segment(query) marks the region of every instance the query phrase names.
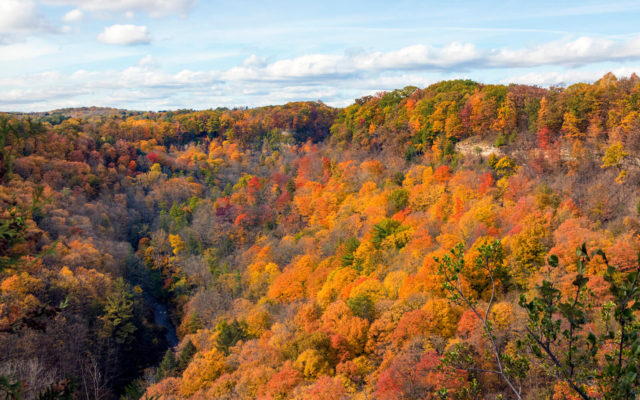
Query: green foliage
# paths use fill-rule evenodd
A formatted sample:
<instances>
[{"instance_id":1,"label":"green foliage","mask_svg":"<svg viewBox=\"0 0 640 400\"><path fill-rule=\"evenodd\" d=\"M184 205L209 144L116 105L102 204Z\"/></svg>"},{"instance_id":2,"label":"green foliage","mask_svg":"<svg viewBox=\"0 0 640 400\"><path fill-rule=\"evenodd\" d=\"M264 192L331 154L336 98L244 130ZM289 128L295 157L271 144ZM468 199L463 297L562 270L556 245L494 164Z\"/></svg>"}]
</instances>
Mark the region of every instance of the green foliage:
<instances>
[{"instance_id":1,"label":"green foliage","mask_svg":"<svg viewBox=\"0 0 640 400\"><path fill-rule=\"evenodd\" d=\"M135 381L128 384L124 389L124 394L120 395L120 400L141 400L145 392L145 388L140 382Z\"/></svg>"},{"instance_id":2,"label":"green foliage","mask_svg":"<svg viewBox=\"0 0 640 400\"><path fill-rule=\"evenodd\" d=\"M560 205L561 201L559 195L554 192L546 183L541 183L538 187L536 191L536 198L538 205L541 209L548 207L555 209Z\"/></svg>"},{"instance_id":3,"label":"green foliage","mask_svg":"<svg viewBox=\"0 0 640 400\"><path fill-rule=\"evenodd\" d=\"M405 149L404 157L407 162L411 162L412 161L421 154L419 150L412 144L408 144L406 148Z\"/></svg>"},{"instance_id":4,"label":"green foliage","mask_svg":"<svg viewBox=\"0 0 640 400\"><path fill-rule=\"evenodd\" d=\"M344 244L344 249L345 253L342 257L342 266L354 266L355 259L354 254L360 245L360 241L355 236L348 239Z\"/></svg>"},{"instance_id":5,"label":"green foliage","mask_svg":"<svg viewBox=\"0 0 640 400\"><path fill-rule=\"evenodd\" d=\"M640 309L640 290L638 278L640 271L640 254L637 267L625 273L610 265L604 252L598 249L589 255L584 244L577 249L576 275L572 283L574 294L565 298L552 282L546 279L536 287L537 295L529 301L521 294L520 304L528 312L528 340L534 355L551 366L561 378L583 399L591 399L587 387L595 385L602 389L606 399L632 399L640 395L640 379L638 372L640 365L640 345L638 313ZM602 335L597 335L584 327L593 322L594 315L590 312L590 306L584 299L588 291L587 284L590 279L585 274L585 265L596 257L601 257L606 266L605 278L612 299L603 307L602 318L607 328ZM549 268L558 268L558 257L551 255L548 260ZM603 367L599 367L599 354L605 351L605 362Z\"/></svg>"},{"instance_id":6,"label":"green foliage","mask_svg":"<svg viewBox=\"0 0 640 400\"><path fill-rule=\"evenodd\" d=\"M26 219L24 215L18 207L13 207L9 212L8 218L3 218L0 224L0 270L3 270L16 264L21 257L21 254L16 254L11 251L14 245L21 243L26 239L24 238L26 227Z\"/></svg>"},{"instance_id":7,"label":"green foliage","mask_svg":"<svg viewBox=\"0 0 640 400\"><path fill-rule=\"evenodd\" d=\"M73 380L68 379L59 382L51 386L46 389L36 397L36 400L72 400L75 398L74 394L77 388L77 383Z\"/></svg>"},{"instance_id":8,"label":"green foliage","mask_svg":"<svg viewBox=\"0 0 640 400\"><path fill-rule=\"evenodd\" d=\"M22 400L24 395L24 389L23 385L21 381L13 382L6 376L0 374L0 395L3 395L6 400Z\"/></svg>"},{"instance_id":9,"label":"green foliage","mask_svg":"<svg viewBox=\"0 0 640 400\"><path fill-rule=\"evenodd\" d=\"M375 319L375 305L373 301L365 294L361 294L353 298L348 299L347 304L355 316L372 321Z\"/></svg>"},{"instance_id":10,"label":"green foliage","mask_svg":"<svg viewBox=\"0 0 640 400\"><path fill-rule=\"evenodd\" d=\"M296 187L295 182L293 179L289 179L286 184L286 189L291 196L293 196L296 190Z\"/></svg>"},{"instance_id":11,"label":"green foliage","mask_svg":"<svg viewBox=\"0 0 640 400\"><path fill-rule=\"evenodd\" d=\"M198 329L202 329L202 321L197 311L194 311L189 314L187 322L185 325L185 333L190 334L196 333Z\"/></svg>"},{"instance_id":12,"label":"green foliage","mask_svg":"<svg viewBox=\"0 0 640 400\"><path fill-rule=\"evenodd\" d=\"M464 263L464 244L459 244L441 259L435 259L438 264L438 272L444 279L443 288L448 294L451 301L462 304L469 308L481 323L485 334L489 342L490 350L495 360L495 368L488 371L499 376L507 385L511 393L518 399L522 399L522 383L529 370L530 362L520 354L511 354L504 352L498 343L495 335L491 310L497 295L496 289L497 285L496 280L503 269L503 249L499 240L482 244L478 249L478 254L474 263L474 268L485 271L491 286L491 295L486 307L482 310L478 301L463 288L461 277L467 274L468 267ZM463 345L456 345L453 349L445 353L444 365L454 368L472 371L476 369L475 364L477 358L472 355L469 349Z\"/></svg>"},{"instance_id":13,"label":"green foliage","mask_svg":"<svg viewBox=\"0 0 640 400\"><path fill-rule=\"evenodd\" d=\"M224 189L223 190L223 194L226 196L230 196L233 192L233 184L232 186L231 182L227 182Z\"/></svg>"},{"instance_id":14,"label":"green foliage","mask_svg":"<svg viewBox=\"0 0 640 400\"><path fill-rule=\"evenodd\" d=\"M396 234L407 230L407 227L403 227L399 221L390 218L386 218L379 223L373 226L373 236L371 241L374 245L376 249L380 249L381 246L384 240L391 236ZM398 250L405 246L406 242L403 237L396 237L393 243Z\"/></svg>"},{"instance_id":15,"label":"green foliage","mask_svg":"<svg viewBox=\"0 0 640 400\"><path fill-rule=\"evenodd\" d=\"M235 345L238 341L247 339L249 336L247 330L247 323L243 321L239 321L235 318L230 324L223 318L216 326L216 330L218 334L216 341L217 349L228 355L229 348Z\"/></svg>"},{"instance_id":16,"label":"green foliage","mask_svg":"<svg viewBox=\"0 0 640 400\"><path fill-rule=\"evenodd\" d=\"M405 178L405 174L399 171L395 173L394 173L392 177L392 182L397 185L401 187L403 183Z\"/></svg>"},{"instance_id":17,"label":"green foliage","mask_svg":"<svg viewBox=\"0 0 640 400\"><path fill-rule=\"evenodd\" d=\"M20 119L9 117L8 115L0 113L0 183L6 182L12 178L14 159L16 155L17 148L19 148L26 139L40 135L44 132L44 128L40 122L30 120L31 118Z\"/></svg>"},{"instance_id":18,"label":"green foliage","mask_svg":"<svg viewBox=\"0 0 640 400\"><path fill-rule=\"evenodd\" d=\"M283 354L287 359L296 360L300 354L304 353L307 350L314 350L330 358L333 353L331 346L331 342L327 334L321 331L314 331L314 332L297 335L294 340L288 343L283 350ZM330 363L336 361L329 359Z\"/></svg>"},{"instance_id":19,"label":"green foliage","mask_svg":"<svg viewBox=\"0 0 640 400\"><path fill-rule=\"evenodd\" d=\"M507 143L507 139L504 135L500 135L495 139L494 146L497 147L501 147L506 145Z\"/></svg>"},{"instance_id":20,"label":"green foliage","mask_svg":"<svg viewBox=\"0 0 640 400\"><path fill-rule=\"evenodd\" d=\"M388 199L394 213L405 209L408 204L409 194L408 190L402 188L396 189L391 192Z\"/></svg>"},{"instance_id":21,"label":"green foliage","mask_svg":"<svg viewBox=\"0 0 640 400\"><path fill-rule=\"evenodd\" d=\"M22 252L14 250L14 246L25 242L26 238L27 222L29 217L39 219L42 215L42 206L45 202L42 198L43 190L43 186L38 186L32 190L32 199L31 204L27 210L17 204L14 197L12 206L7 211L8 216L0 218L0 272L8 268L13 268L19 265L24 255ZM44 253L35 256L40 257L46 254Z\"/></svg>"},{"instance_id":22,"label":"green foliage","mask_svg":"<svg viewBox=\"0 0 640 400\"><path fill-rule=\"evenodd\" d=\"M186 369L190 362L193 358L197 351L196 347L191 340L188 340L186 344L183 347L178 358L177 367L177 372L180 373Z\"/></svg>"},{"instance_id":23,"label":"green foliage","mask_svg":"<svg viewBox=\"0 0 640 400\"><path fill-rule=\"evenodd\" d=\"M515 160L509 156L505 156L496 161L493 167L498 174L503 177L508 177L514 175L517 171L518 168Z\"/></svg>"},{"instance_id":24,"label":"green foliage","mask_svg":"<svg viewBox=\"0 0 640 400\"><path fill-rule=\"evenodd\" d=\"M156 379L160 380L164 378L169 376L173 376L178 369L178 362L172 349L168 348L163 358L156 371Z\"/></svg>"},{"instance_id":25,"label":"green foliage","mask_svg":"<svg viewBox=\"0 0 640 400\"><path fill-rule=\"evenodd\" d=\"M134 333L138 329L134 323L134 305L133 296L129 291L127 285L122 278L118 278L115 283L114 291L107 296L103 314L100 318L102 324L100 333L102 337L109 338L114 338L118 344L131 345L135 338Z\"/></svg>"}]
</instances>

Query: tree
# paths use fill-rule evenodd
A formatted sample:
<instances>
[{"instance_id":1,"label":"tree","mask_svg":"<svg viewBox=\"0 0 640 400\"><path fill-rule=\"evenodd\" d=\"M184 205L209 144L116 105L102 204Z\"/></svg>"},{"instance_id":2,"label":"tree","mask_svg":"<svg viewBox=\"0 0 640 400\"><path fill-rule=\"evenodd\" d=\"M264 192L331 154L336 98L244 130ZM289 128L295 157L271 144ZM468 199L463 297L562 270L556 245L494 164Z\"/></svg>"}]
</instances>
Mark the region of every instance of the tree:
<instances>
[{"instance_id":1,"label":"tree","mask_svg":"<svg viewBox=\"0 0 640 400\"><path fill-rule=\"evenodd\" d=\"M231 347L241 340L245 340L248 336L247 331L247 326L246 322L235 319L230 323L225 320L220 321L216 326L216 330L218 334L216 341L218 350L227 354L230 347Z\"/></svg>"},{"instance_id":2,"label":"tree","mask_svg":"<svg viewBox=\"0 0 640 400\"><path fill-rule=\"evenodd\" d=\"M28 223L29 219L33 219L42 212L41 210L43 190L43 186L37 186L32 193L32 200L29 208L21 207L14 199L6 210L6 214L0 217L0 272L20 265L26 253L24 249L17 245L24 244L27 240L29 225ZM46 252L36 256L41 258Z\"/></svg>"},{"instance_id":3,"label":"tree","mask_svg":"<svg viewBox=\"0 0 640 400\"><path fill-rule=\"evenodd\" d=\"M135 338L133 336L137 329L134 323L134 306L133 297L129 292L125 282L122 278L117 278L113 292L107 297L105 307L104 314L100 317L102 324L101 335L105 337L113 337L120 344L131 344Z\"/></svg>"},{"instance_id":4,"label":"tree","mask_svg":"<svg viewBox=\"0 0 640 400\"><path fill-rule=\"evenodd\" d=\"M0 114L0 183L4 183L11 179L13 171L13 164L17 149L23 144L26 139L43 133L44 131L42 124L31 120L31 118L20 120L10 117L5 114Z\"/></svg>"},{"instance_id":5,"label":"tree","mask_svg":"<svg viewBox=\"0 0 640 400\"><path fill-rule=\"evenodd\" d=\"M577 116L572 112L566 112L563 117L562 132L569 138L576 140L583 139L585 134L581 132L579 128L579 121Z\"/></svg>"},{"instance_id":6,"label":"tree","mask_svg":"<svg viewBox=\"0 0 640 400\"><path fill-rule=\"evenodd\" d=\"M450 300L466 305L479 320L490 343L490 347L495 363L495 369L487 370L482 370L468 364L468 357L461 352L461 346L456 346L453 351L447 353L447 363L455 368L476 372L489 372L497 375L505 382L509 389L518 399L522 399L522 382L529 367L527 360L519 356L513 356L505 354L498 344L495 337L491 311L496 297L497 279L501 272L503 258L502 247L498 240L491 243L485 243L478 249L479 254L475 261L475 268L485 270L490 281L491 295L483 311L480 307L478 301L472 297L464 287L461 277L467 269L464 259L464 248L462 243L451 250L451 255L446 255L441 259L436 258L439 268L439 273L444 279L443 287L449 294Z\"/></svg>"},{"instance_id":7,"label":"tree","mask_svg":"<svg viewBox=\"0 0 640 400\"><path fill-rule=\"evenodd\" d=\"M169 236L169 240L171 244L174 255L178 255L182 253L186 250L186 245L185 243L179 235L175 235L171 234Z\"/></svg>"},{"instance_id":8,"label":"tree","mask_svg":"<svg viewBox=\"0 0 640 400\"><path fill-rule=\"evenodd\" d=\"M184 371L189 364L195 354L196 354L197 350L195 346L191 340L188 340L186 344L183 347L178 358L177 367L177 371L180 372Z\"/></svg>"},{"instance_id":9,"label":"tree","mask_svg":"<svg viewBox=\"0 0 640 400\"><path fill-rule=\"evenodd\" d=\"M157 369L156 374L157 379L160 380L166 377L171 376L175 373L178 366L178 363L175 356L173 350L169 348L166 352L162 360Z\"/></svg>"},{"instance_id":10,"label":"tree","mask_svg":"<svg viewBox=\"0 0 640 400\"><path fill-rule=\"evenodd\" d=\"M624 146L621 142L617 142L608 147L602 159L603 163L601 167L603 168L612 167L619 167L628 155L628 153L624 150Z\"/></svg>"},{"instance_id":11,"label":"tree","mask_svg":"<svg viewBox=\"0 0 640 400\"><path fill-rule=\"evenodd\" d=\"M225 357L217 348L197 354L183 373L182 386L181 391L184 396L190 396L198 390L204 387L207 383L215 381L226 369Z\"/></svg>"},{"instance_id":12,"label":"tree","mask_svg":"<svg viewBox=\"0 0 640 400\"><path fill-rule=\"evenodd\" d=\"M563 299L561 291L547 278L537 288L537 295L529 301L521 294L520 305L527 310L529 321L527 327L528 336L533 354L553 367L557 380L565 383L584 400L592 399L589 388L594 386L608 399L636 399L640 393L640 321L637 314L640 309L640 254L635 268L627 273L609 264L605 252L598 249L589 255L584 244L577 249L576 274L572 283L574 294ZM601 317L605 325L604 330L599 334L586 326L593 326L595 317L585 299L590 278L585 275L585 267L595 257L601 257L606 267L604 278L609 286L610 299L601 308ZM549 269L558 268L558 256L551 255L548 259ZM600 365L600 358L604 354L604 364Z\"/></svg>"},{"instance_id":13,"label":"tree","mask_svg":"<svg viewBox=\"0 0 640 400\"><path fill-rule=\"evenodd\" d=\"M603 163L600 168L606 168L613 167L620 170L618 177L616 178L616 182L623 183L625 179L627 174L626 170L621 169L624 159L629 155L624 149L622 142L618 142L613 144L606 150L605 154L602 159Z\"/></svg>"}]
</instances>

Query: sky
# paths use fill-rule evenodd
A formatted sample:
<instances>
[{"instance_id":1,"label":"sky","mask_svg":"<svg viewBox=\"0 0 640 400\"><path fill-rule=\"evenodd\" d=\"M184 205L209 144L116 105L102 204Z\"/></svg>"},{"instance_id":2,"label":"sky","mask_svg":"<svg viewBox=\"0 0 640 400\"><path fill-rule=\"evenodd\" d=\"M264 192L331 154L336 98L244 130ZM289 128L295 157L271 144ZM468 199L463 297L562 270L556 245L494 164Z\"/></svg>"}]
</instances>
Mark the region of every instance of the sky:
<instances>
[{"instance_id":1,"label":"sky","mask_svg":"<svg viewBox=\"0 0 640 400\"><path fill-rule=\"evenodd\" d=\"M525 83L544 87L594 81L609 71L620 77L640 70L640 1L520 1L340 0L305 1L133 0L0 0L0 111L44 111L67 107L100 106L141 110L200 109L281 104L291 101L320 100L332 106L345 106L363 96L410 85L424 87L441 80L465 78L484 83Z\"/></svg>"}]
</instances>

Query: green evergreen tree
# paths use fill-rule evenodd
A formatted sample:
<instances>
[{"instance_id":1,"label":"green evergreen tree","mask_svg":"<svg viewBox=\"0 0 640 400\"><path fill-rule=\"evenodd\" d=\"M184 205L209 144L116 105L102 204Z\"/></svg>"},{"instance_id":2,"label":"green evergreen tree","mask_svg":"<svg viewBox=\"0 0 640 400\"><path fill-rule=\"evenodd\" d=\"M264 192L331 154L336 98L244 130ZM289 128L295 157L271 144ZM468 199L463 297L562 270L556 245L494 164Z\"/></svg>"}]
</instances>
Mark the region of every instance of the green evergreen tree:
<instances>
[{"instance_id":1,"label":"green evergreen tree","mask_svg":"<svg viewBox=\"0 0 640 400\"><path fill-rule=\"evenodd\" d=\"M197 350L195 346L190 339L185 345L181 351L178 360L177 369L178 373L184 371L192 359L195 354L196 354Z\"/></svg>"}]
</instances>

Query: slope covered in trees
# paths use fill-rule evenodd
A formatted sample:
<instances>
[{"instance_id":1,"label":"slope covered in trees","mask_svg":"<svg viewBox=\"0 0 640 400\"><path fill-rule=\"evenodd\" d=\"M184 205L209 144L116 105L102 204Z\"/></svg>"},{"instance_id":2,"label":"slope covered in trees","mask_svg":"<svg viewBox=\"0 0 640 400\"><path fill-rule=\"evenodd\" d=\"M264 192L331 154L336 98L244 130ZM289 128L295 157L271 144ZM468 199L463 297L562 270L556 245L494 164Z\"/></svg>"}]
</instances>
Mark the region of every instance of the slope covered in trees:
<instances>
[{"instance_id":1,"label":"slope covered in trees","mask_svg":"<svg viewBox=\"0 0 640 400\"><path fill-rule=\"evenodd\" d=\"M635 398L638 394L638 297L634 271L638 271L639 219L640 79L636 76L619 79L609 73L597 82L549 89L519 85L485 85L470 81L444 81L423 89L410 87L361 99L341 110L318 103L291 103L270 108L145 113L95 109L60 110L43 115L1 115L0 201L3 209L0 233L0 390L29 398L70 395L76 398L249 399L344 399L509 398ZM180 341L170 349L154 316L154 304L167 304Z\"/></svg>"}]
</instances>

